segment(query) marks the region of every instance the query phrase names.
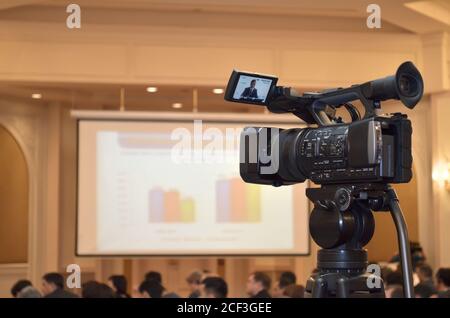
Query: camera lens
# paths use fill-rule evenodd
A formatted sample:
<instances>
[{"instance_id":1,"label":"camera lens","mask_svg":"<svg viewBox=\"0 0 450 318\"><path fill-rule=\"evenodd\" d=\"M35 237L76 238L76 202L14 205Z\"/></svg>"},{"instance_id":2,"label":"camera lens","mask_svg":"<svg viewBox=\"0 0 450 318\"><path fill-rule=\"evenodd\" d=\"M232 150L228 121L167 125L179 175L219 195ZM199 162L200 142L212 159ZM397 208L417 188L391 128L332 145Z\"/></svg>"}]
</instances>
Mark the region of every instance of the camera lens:
<instances>
[{"instance_id":1,"label":"camera lens","mask_svg":"<svg viewBox=\"0 0 450 318\"><path fill-rule=\"evenodd\" d=\"M408 74L404 74L400 75L398 84L400 93L405 96L410 97L414 96L417 94L418 84L417 80L415 78Z\"/></svg>"}]
</instances>

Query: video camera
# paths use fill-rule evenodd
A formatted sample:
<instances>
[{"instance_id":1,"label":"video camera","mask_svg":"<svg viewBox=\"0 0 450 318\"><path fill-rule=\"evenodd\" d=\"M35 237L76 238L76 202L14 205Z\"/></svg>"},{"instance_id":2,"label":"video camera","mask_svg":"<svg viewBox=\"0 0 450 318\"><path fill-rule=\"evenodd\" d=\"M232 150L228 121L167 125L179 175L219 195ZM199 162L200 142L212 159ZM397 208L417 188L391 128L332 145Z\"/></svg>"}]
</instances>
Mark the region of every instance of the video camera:
<instances>
[{"instance_id":1,"label":"video camera","mask_svg":"<svg viewBox=\"0 0 450 318\"><path fill-rule=\"evenodd\" d=\"M316 124L317 127L282 129L271 127L246 127L241 134L241 153L240 173L243 180L250 183L269 184L276 186L298 183L309 179L318 184L393 183L406 183L412 178L411 123L406 115L398 113L387 115L380 115L380 102L389 99L398 99L411 110L418 103L423 94L423 81L420 73L411 62L405 62L399 66L395 75L344 88L339 88L301 94L289 87L276 86L278 78L271 76L233 70L226 89L225 97L227 101L265 106L273 113L292 113L308 124ZM347 110L351 118L351 123L344 123L342 119L336 115L336 110L342 107ZM363 118L351 101L359 100L364 107L365 111Z\"/></svg>"}]
</instances>

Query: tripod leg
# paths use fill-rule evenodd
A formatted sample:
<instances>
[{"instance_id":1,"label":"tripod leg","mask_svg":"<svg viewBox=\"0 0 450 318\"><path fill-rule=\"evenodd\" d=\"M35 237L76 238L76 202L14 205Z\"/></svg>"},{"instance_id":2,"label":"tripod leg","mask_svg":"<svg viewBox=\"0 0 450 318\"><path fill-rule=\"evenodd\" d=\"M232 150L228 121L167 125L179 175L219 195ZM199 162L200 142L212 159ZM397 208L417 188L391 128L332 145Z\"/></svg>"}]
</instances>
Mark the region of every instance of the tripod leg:
<instances>
[{"instance_id":1,"label":"tripod leg","mask_svg":"<svg viewBox=\"0 0 450 318\"><path fill-rule=\"evenodd\" d=\"M325 279L319 276L315 280L312 288L312 292L311 294L312 298L323 298L327 297L328 288L327 287L327 283Z\"/></svg>"},{"instance_id":2,"label":"tripod leg","mask_svg":"<svg viewBox=\"0 0 450 318\"><path fill-rule=\"evenodd\" d=\"M412 266L410 248L407 227L406 223L404 219L403 214L400 207L398 198L394 190L390 186L387 192L388 196L388 201L389 207L394 223L396 227L399 247L399 251L402 270L403 278L403 284L404 294L406 298L414 298L414 294L412 272Z\"/></svg>"},{"instance_id":3,"label":"tripod leg","mask_svg":"<svg viewBox=\"0 0 450 318\"><path fill-rule=\"evenodd\" d=\"M349 293L349 283L347 278L343 277L337 279L336 297L339 298L347 298L350 296Z\"/></svg>"}]
</instances>

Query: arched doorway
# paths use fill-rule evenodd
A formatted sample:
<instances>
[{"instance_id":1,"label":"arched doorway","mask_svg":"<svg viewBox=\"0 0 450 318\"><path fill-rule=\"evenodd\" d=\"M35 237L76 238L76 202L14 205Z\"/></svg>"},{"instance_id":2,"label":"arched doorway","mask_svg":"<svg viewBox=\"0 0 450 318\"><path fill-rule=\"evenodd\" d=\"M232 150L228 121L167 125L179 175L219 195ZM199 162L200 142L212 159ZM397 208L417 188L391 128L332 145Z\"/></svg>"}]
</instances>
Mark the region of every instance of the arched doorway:
<instances>
[{"instance_id":1,"label":"arched doorway","mask_svg":"<svg viewBox=\"0 0 450 318\"><path fill-rule=\"evenodd\" d=\"M24 154L16 140L6 128L0 125L0 231L0 264L19 263L27 263L28 259L28 231L29 183L28 169Z\"/></svg>"}]
</instances>

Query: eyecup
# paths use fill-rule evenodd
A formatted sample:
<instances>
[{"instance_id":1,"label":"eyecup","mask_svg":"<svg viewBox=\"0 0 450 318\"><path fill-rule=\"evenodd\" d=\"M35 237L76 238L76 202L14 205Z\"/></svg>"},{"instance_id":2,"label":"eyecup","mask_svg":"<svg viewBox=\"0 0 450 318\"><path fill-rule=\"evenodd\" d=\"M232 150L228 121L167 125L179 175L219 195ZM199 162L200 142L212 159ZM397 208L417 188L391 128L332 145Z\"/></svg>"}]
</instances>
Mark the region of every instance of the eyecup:
<instances>
[{"instance_id":1,"label":"eyecup","mask_svg":"<svg viewBox=\"0 0 450 318\"><path fill-rule=\"evenodd\" d=\"M412 62L408 61L401 64L397 70L395 77L396 81L396 88L397 94L399 98L406 107L413 109L418 102L419 102L423 95L424 85L422 77L420 73L417 69ZM402 91L401 82L402 79L407 79L415 82L409 82L408 87L413 86L414 90L411 94L406 94Z\"/></svg>"}]
</instances>

